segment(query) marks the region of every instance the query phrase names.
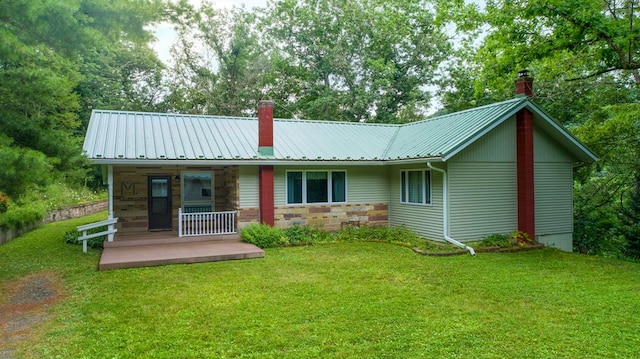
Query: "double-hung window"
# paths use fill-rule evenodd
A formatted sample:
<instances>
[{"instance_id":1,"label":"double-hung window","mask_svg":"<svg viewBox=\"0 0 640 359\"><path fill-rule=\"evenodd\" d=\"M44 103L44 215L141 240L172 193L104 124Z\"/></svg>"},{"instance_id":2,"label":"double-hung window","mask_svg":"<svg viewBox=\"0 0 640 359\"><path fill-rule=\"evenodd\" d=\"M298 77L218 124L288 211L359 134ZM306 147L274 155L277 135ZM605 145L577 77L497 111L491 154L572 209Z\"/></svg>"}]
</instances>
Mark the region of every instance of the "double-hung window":
<instances>
[{"instance_id":1,"label":"double-hung window","mask_svg":"<svg viewBox=\"0 0 640 359\"><path fill-rule=\"evenodd\" d=\"M298 171L286 171L286 180L287 204L303 204L307 203L311 204L320 203L342 203L346 202L346 171L342 170L323 171L315 170L302 170Z\"/></svg>"},{"instance_id":2,"label":"double-hung window","mask_svg":"<svg viewBox=\"0 0 640 359\"><path fill-rule=\"evenodd\" d=\"M431 178L429 170L401 170L401 203L420 204L431 204Z\"/></svg>"}]
</instances>

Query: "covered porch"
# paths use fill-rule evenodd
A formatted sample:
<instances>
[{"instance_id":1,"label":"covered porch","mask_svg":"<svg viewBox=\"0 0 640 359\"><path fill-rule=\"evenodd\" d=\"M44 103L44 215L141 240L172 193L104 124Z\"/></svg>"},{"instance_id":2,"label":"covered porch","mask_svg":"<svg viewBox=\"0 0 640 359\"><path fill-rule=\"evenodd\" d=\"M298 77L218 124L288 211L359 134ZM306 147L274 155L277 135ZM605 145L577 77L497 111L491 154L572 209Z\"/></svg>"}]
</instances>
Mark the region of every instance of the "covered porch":
<instances>
[{"instance_id":1,"label":"covered porch","mask_svg":"<svg viewBox=\"0 0 640 359\"><path fill-rule=\"evenodd\" d=\"M108 165L105 172L109 198L109 218L106 222L111 222L108 232L112 233L105 243L98 270L141 267L255 258L264 257L264 251L255 246L241 241L237 230L238 214L238 167L233 165L221 166L169 166L130 165L116 166Z\"/></svg>"},{"instance_id":2,"label":"covered porch","mask_svg":"<svg viewBox=\"0 0 640 359\"><path fill-rule=\"evenodd\" d=\"M241 241L238 234L203 235L199 236L179 237L177 231L159 231L157 232L131 233L117 233L112 242L105 241L104 248L99 264L99 270L157 266L171 264L183 264L257 258L264 258L264 251L256 246Z\"/></svg>"}]
</instances>

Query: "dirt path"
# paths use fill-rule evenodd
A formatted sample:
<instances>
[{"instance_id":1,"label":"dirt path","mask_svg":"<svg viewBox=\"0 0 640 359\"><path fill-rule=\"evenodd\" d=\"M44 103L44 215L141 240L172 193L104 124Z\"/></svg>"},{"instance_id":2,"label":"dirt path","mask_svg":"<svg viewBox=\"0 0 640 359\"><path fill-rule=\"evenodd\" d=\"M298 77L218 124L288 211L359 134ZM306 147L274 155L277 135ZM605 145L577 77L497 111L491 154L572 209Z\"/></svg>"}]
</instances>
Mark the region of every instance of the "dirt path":
<instances>
[{"instance_id":1,"label":"dirt path","mask_svg":"<svg viewBox=\"0 0 640 359\"><path fill-rule=\"evenodd\" d=\"M31 328L47 320L49 316L47 309L59 301L62 297L62 288L61 281L53 272L41 272L26 276L16 281L0 284L0 359L15 359L16 348L19 343L30 339Z\"/></svg>"}]
</instances>

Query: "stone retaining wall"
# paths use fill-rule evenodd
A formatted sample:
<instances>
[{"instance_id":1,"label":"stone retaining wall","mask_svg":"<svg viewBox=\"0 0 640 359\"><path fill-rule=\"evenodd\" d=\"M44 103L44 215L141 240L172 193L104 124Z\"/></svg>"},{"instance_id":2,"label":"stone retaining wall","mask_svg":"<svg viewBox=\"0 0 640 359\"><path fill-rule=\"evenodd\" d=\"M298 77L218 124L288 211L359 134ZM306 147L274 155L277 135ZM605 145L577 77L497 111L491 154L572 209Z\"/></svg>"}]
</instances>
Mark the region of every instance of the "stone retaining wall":
<instances>
[{"instance_id":1,"label":"stone retaining wall","mask_svg":"<svg viewBox=\"0 0 640 359\"><path fill-rule=\"evenodd\" d=\"M86 216L98 212L103 211L108 209L108 201L102 201L100 202L96 202L72 206L70 207L50 212L42 221L26 225L24 228L16 229L0 230L0 245L11 240L38 227L43 224Z\"/></svg>"},{"instance_id":2,"label":"stone retaining wall","mask_svg":"<svg viewBox=\"0 0 640 359\"><path fill-rule=\"evenodd\" d=\"M43 224L81 217L109 209L108 208L108 201L102 201L100 202L96 202L84 204L76 205L62 209L53 211L42 220L42 224Z\"/></svg>"}]
</instances>

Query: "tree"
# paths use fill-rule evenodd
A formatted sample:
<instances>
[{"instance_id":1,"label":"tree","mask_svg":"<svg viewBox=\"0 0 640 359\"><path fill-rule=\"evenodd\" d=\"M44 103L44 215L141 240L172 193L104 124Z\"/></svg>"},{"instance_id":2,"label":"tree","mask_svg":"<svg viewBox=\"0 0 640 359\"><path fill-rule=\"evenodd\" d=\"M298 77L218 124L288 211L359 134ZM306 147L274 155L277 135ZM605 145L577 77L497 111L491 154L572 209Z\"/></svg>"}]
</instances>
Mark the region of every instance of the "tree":
<instances>
[{"instance_id":1,"label":"tree","mask_svg":"<svg viewBox=\"0 0 640 359\"><path fill-rule=\"evenodd\" d=\"M3 40L0 45L0 133L12 140L10 146L26 149L30 148L45 154L56 168L63 170L67 169L67 164L73 163L73 157L79 155L77 139L73 138L72 133L79 124L75 113L78 109L78 96L72 92L79 78L74 62L60 54L65 46L52 36L51 32L55 32L50 23L43 23L58 15L63 19L67 19L61 6L57 4L11 1L0 3L0 36Z\"/></svg>"},{"instance_id":2,"label":"tree","mask_svg":"<svg viewBox=\"0 0 640 359\"><path fill-rule=\"evenodd\" d=\"M309 119L386 122L405 122L423 118L430 101L430 95L426 87L432 84L439 65L447 55L450 48L449 43L433 13L429 2L420 0L400 1L359 0L355 1L333 0L308 1L283 0L270 3L271 9L263 21L268 31L268 43L278 49L279 56L275 60L275 76L277 80L272 91L286 101L282 106L288 114Z\"/></svg>"},{"instance_id":3,"label":"tree","mask_svg":"<svg viewBox=\"0 0 640 359\"><path fill-rule=\"evenodd\" d=\"M597 247L602 244L592 242L614 240L616 235L621 235L626 239L625 252L631 257L640 258L640 228L637 220L640 213L640 121L640 103L604 107L592 115L584 125L576 129L576 134L600 155L600 161L578 173L577 178L580 190L576 202L576 208L582 210L577 222L592 227L597 233L604 225L610 233L606 236L597 237L587 231L584 238L578 238L586 244ZM602 223L598 226L582 221L582 217L591 217L592 221L599 221L612 215L616 218ZM602 213L603 217L590 216L590 213Z\"/></svg>"},{"instance_id":4,"label":"tree","mask_svg":"<svg viewBox=\"0 0 640 359\"><path fill-rule=\"evenodd\" d=\"M621 1L615 0L586 0L574 1L552 0L519 1L507 0L487 1L487 20L492 29L490 37L492 42L500 45L501 52L497 59L510 57L521 64L548 57L551 53L566 52L572 54L556 65L564 71L562 78L568 80L583 79L613 72L632 74L635 83L640 83L638 72L640 65L640 28L637 23L640 4L634 0ZM574 63L586 63L591 65L587 68L575 68ZM510 50L502 45L511 45ZM499 65L507 65L503 62Z\"/></svg>"},{"instance_id":5,"label":"tree","mask_svg":"<svg viewBox=\"0 0 640 359\"><path fill-rule=\"evenodd\" d=\"M479 29L483 30L483 40L475 43L474 50L464 49L458 54L474 72L463 72L464 77L456 76L461 70L460 62L451 65L452 81L443 84L450 89L444 97L445 106L455 108L463 107L468 97L456 96L457 91L466 91L473 87L473 101L480 103L513 97L513 80L519 70L526 68L532 70L536 79L536 99L563 123L583 122L597 107L597 103L608 105L626 103L634 99L638 78L639 51L638 4L633 1L622 2L593 0L581 1L539 0L527 1L495 0L486 2L484 11L469 7L448 8L450 17L455 18L463 31L470 31L468 36L477 36ZM469 17L480 20L470 23Z\"/></svg>"},{"instance_id":6,"label":"tree","mask_svg":"<svg viewBox=\"0 0 640 359\"><path fill-rule=\"evenodd\" d=\"M81 154L82 120L88 120L88 105L95 103L131 103L136 94L142 94L145 87L138 74L148 69L154 76L158 73L156 65L149 65L156 57L148 51L139 56L140 50L151 38L144 26L158 17L160 1L130 0L69 0L47 1L8 0L0 2L0 106L0 132L2 151L7 157L3 159L5 177L16 183L0 180L0 191L15 194L21 193L14 186L28 187L33 184L45 184L47 178L77 183L85 174L87 165ZM145 59L135 63L132 59ZM110 68L104 64L114 64Z\"/></svg>"},{"instance_id":7,"label":"tree","mask_svg":"<svg viewBox=\"0 0 640 359\"><path fill-rule=\"evenodd\" d=\"M161 0L114 0L110 1L96 0L82 0L79 5L78 17L82 22L78 30L82 35L77 46L74 50L81 76L75 89L80 98L80 109L78 113L82 123L79 133L83 135L92 109L115 109L135 111L157 111L163 89L162 78L163 64L148 45L153 37L145 26L163 19L165 7Z\"/></svg>"},{"instance_id":8,"label":"tree","mask_svg":"<svg viewBox=\"0 0 640 359\"><path fill-rule=\"evenodd\" d=\"M0 187L5 194L11 198L17 198L31 188L35 186L47 184L51 179L50 172L53 166L42 152L23 147L12 145L12 140L4 135L0 134L0 166L3 170L0 173Z\"/></svg>"},{"instance_id":9,"label":"tree","mask_svg":"<svg viewBox=\"0 0 640 359\"><path fill-rule=\"evenodd\" d=\"M256 103L263 98L269 80L270 70L270 61L267 52L260 43L262 35L258 31L257 15L242 8L235 7L229 10L215 9L211 3L204 2L198 10L183 2L174 8L174 20L178 25L179 43L173 50L175 64L172 70L172 81L164 104L168 109L181 112L238 116L252 115L256 110Z\"/></svg>"}]
</instances>

